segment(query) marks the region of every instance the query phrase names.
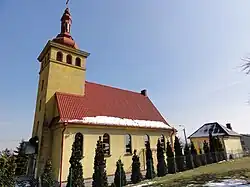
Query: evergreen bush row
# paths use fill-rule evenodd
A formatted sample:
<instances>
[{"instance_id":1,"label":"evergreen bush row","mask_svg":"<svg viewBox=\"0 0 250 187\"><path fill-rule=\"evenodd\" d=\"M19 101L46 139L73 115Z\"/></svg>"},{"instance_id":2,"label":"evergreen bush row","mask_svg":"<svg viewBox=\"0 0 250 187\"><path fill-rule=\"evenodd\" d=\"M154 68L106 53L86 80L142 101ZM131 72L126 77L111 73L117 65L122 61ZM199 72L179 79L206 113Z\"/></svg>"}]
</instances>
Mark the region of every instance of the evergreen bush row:
<instances>
[{"instance_id":1,"label":"evergreen bush row","mask_svg":"<svg viewBox=\"0 0 250 187\"><path fill-rule=\"evenodd\" d=\"M168 174L172 174L204 165L218 162L226 159L223 147L218 137L213 137L211 133L209 133L209 144L205 140L203 143L203 150L199 148L199 155L192 141L190 146L185 144L183 155L183 149L177 136L175 138L174 147L174 152L169 141L166 144L166 151L164 146L160 140L158 140L157 147L157 173L155 173L152 152L149 141L146 144L146 179L152 179L157 176L160 177L164 176ZM81 162L82 156L80 144L76 139L72 146L72 154L70 160L70 164L67 187L84 187L83 172ZM92 187L108 187L108 183L106 171L106 161L104 157L104 147L100 136L95 149L94 168ZM143 178L141 171L140 159L135 149L134 151L132 161L132 167L131 182L135 184L141 182ZM116 170L114 180L112 184L113 187L121 187L127 184L126 176L121 159L119 159L116 164ZM55 185L52 178L52 171L51 162L47 161L42 177L43 185L49 187L54 187Z\"/></svg>"}]
</instances>

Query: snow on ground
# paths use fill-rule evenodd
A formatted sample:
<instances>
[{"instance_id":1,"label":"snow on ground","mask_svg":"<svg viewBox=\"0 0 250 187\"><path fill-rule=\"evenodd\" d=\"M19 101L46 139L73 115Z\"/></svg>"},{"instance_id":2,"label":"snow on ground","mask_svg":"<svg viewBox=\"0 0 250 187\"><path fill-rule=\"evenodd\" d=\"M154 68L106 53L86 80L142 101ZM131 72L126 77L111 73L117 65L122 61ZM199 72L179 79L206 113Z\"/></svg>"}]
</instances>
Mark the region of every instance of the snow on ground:
<instances>
[{"instance_id":1,"label":"snow on ground","mask_svg":"<svg viewBox=\"0 0 250 187\"><path fill-rule=\"evenodd\" d=\"M217 186L230 187L230 186L237 187L248 187L246 186L250 187L250 183L249 185L248 182L246 180L238 179L225 179L219 182L209 182L206 184L202 186L207 187L213 187Z\"/></svg>"},{"instance_id":2,"label":"snow on ground","mask_svg":"<svg viewBox=\"0 0 250 187\"><path fill-rule=\"evenodd\" d=\"M142 184L133 185L133 187L141 187L151 185L156 182L147 182Z\"/></svg>"},{"instance_id":3,"label":"snow on ground","mask_svg":"<svg viewBox=\"0 0 250 187\"><path fill-rule=\"evenodd\" d=\"M84 117L81 119L66 120L65 122L72 123L92 124L102 125L106 125L123 126L138 127L153 128L168 129L172 129L172 127L160 121L139 120L135 120L131 119L114 117L104 116L98 116L94 117Z\"/></svg>"}]
</instances>

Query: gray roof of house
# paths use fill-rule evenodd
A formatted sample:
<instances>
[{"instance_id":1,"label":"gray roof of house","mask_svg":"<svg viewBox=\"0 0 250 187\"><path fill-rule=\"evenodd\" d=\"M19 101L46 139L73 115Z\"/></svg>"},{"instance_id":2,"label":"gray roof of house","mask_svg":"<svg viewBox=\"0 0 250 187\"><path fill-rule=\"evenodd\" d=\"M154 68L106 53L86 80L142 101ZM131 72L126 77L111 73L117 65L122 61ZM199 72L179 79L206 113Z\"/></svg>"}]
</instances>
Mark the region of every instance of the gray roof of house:
<instances>
[{"instance_id":1,"label":"gray roof of house","mask_svg":"<svg viewBox=\"0 0 250 187\"><path fill-rule=\"evenodd\" d=\"M205 124L197 130L192 134L188 137L190 138L199 137L208 137L210 131L212 132L212 136L241 136L241 135L234 131L216 122L212 122L214 123L207 123Z\"/></svg>"}]
</instances>

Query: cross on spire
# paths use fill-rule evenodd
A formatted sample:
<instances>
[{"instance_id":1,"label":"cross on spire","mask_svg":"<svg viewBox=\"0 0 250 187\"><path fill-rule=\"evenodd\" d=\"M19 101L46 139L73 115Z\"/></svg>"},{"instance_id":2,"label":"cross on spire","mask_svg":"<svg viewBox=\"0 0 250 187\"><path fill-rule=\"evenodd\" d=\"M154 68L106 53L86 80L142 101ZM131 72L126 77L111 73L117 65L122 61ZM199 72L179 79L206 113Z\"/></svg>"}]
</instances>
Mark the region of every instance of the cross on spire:
<instances>
[{"instance_id":1,"label":"cross on spire","mask_svg":"<svg viewBox=\"0 0 250 187\"><path fill-rule=\"evenodd\" d=\"M66 0L66 6L68 7L69 0Z\"/></svg>"}]
</instances>

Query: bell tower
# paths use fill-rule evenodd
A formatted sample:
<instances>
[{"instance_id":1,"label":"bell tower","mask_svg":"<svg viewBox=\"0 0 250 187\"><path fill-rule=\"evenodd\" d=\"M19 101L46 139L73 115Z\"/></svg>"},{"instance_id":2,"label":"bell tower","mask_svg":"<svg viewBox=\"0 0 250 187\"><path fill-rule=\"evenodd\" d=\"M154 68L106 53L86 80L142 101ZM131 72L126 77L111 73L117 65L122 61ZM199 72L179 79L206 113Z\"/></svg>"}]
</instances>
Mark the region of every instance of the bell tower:
<instances>
[{"instance_id":1,"label":"bell tower","mask_svg":"<svg viewBox=\"0 0 250 187\"><path fill-rule=\"evenodd\" d=\"M48 41L38 58L39 63L40 61L39 81L38 85L36 105L33 128L32 137L37 136L39 140L36 168L40 168L40 165L44 164L46 158L50 155L51 143L52 142L50 132L49 125L58 115L56 104L55 95L56 92L62 92L71 94L84 95L85 85L86 64L86 60L90 53L80 50L71 35L72 18L68 6L61 17L61 26L60 33L53 39Z\"/></svg>"}]
</instances>

